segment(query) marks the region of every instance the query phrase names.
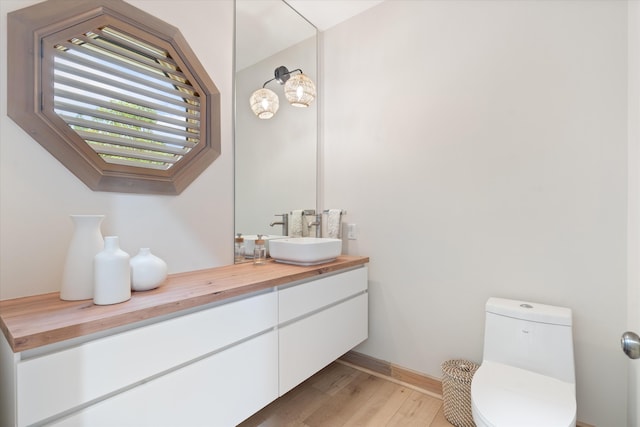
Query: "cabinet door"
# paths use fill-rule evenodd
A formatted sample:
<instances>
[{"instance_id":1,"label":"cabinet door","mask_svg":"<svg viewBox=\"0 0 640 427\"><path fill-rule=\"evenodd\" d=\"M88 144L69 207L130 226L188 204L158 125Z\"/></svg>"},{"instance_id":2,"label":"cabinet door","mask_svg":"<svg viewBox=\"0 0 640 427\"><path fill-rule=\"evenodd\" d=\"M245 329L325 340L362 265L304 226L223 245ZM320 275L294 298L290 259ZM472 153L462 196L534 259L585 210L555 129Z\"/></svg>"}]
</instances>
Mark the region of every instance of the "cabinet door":
<instances>
[{"instance_id":1,"label":"cabinet door","mask_svg":"<svg viewBox=\"0 0 640 427\"><path fill-rule=\"evenodd\" d=\"M277 356L277 332L273 330L145 383L89 407L52 424L61 427L101 427L144 427L181 426L226 427L236 425L278 397Z\"/></svg>"},{"instance_id":2,"label":"cabinet door","mask_svg":"<svg viewBox=\"0 0 640 427\"><path fill-rule=\"evenodd\" d=\"M278 322L282 324L351 297L366 290L368 285L368 266L363 267L317 279L309 282L283 288L278 293Z\"/></svg>"},{"instance_id":3,"label":"cabinet door","mask_svg":"<svg viewBox=\"0 0 640 427\"><path fill-rule=\"evenodd\" d=\"M280 396L285 393L366 339L368 335L368 294L365 292L341 303L289 324L279 329L279 348L280 356L279 360Z\"/></svg>"},{"instance_id":4,"label":"cabinet door","mask_svg":"<svg viewBox=\"0 0 640 427\"><path fill-rule=\"evenodd\" d=\"M277 323L277 297L275 291L249 297L164 321L95 340L58 352L22 361L17 366L17 402L18 426L29 425L126 389L228 346L274 327Z\"/></svg>"}]
</instances>

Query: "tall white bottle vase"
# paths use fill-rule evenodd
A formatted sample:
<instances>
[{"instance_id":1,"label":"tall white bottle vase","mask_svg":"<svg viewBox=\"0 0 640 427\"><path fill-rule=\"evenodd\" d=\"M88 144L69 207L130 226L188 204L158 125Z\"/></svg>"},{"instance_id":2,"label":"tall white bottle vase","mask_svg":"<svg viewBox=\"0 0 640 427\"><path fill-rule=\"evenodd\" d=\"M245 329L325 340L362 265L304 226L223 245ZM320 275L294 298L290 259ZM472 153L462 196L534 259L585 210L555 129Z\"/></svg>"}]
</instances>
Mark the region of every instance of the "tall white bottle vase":
<instances>
[{"instance_id":1,"label":"tall white bottle vase","mask_svg":"<svg viewBox=\"0 0 640 427\"><path fill-rule=\"evenodd\" d=\"M94 287L93 278L93 265L95 255L102 250L104 244L100 228L105 215L70 215L74 228L71 241L68 249L63 272L60 294L61 300L83 300L93 298Z\"/></svg>"},{"instance_id":2,"label":"tall white bottle vase","mask_svg":"<svg viewBox=\"0 0 640 427\"><path fill-rule=\"evenodd\" d=\"M107 236L104 240L104 249L94 256L94 294L93 299L95 305L107 305L114 304L126 301L131 298L131 287L130 256L119 247L119 238L116 236Z\"/></svg>"}]
</instances>

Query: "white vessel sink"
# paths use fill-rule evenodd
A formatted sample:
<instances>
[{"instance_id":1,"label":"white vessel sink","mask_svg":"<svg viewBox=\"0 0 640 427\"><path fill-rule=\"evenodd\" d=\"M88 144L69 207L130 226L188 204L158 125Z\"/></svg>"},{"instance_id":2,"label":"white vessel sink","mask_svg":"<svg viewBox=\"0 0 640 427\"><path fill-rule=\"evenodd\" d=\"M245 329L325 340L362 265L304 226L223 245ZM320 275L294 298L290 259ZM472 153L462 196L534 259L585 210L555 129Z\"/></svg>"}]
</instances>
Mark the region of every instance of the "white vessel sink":
<instances>
[{"instance_id":1,"label":"white vessel sink","mask_svg":"<svg viewBox=\"0 0 640 427\"><path fill-rule=\"evenodd\" d=\"M342 239L306 237L298 238L285 238L270 241L270 256L278 262L299 265L315 265L331 261L341 254L342 246Z\"/></svg>"}]
</instances>

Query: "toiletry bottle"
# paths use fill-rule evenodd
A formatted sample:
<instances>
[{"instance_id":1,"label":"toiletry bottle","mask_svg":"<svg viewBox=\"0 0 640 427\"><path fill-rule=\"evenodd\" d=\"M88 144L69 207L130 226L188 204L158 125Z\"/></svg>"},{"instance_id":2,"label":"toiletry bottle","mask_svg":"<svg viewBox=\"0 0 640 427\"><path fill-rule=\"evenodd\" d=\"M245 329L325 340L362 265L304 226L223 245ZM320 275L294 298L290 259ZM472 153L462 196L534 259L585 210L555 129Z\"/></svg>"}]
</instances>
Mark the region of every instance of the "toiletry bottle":
<instances>
[{"instance_id":1,"label":"toiletry bottle","mask_svg":"<svg viewBox=\"0 0 640 427\"><path fill-rule=\"evenodd\" d=\"M234 257L234 262L237 263L244 261L245 257L245 252L244 239L241 234L242 233L238 233L236 236L235 240Z\"/></svg>"},{"instance_id":2,"label":"toiletry bottle","mask_svg":"<svg viewBox=\"0 0 640 427\"><path fill-rule=\"evenodd\" d=\"M255 240L254 255L254 262L253 260L254 265L262 265L266 263L266 253L265 242L262 235L258 234L257 236L257 240Z\"/></svg>"}]
</instances>

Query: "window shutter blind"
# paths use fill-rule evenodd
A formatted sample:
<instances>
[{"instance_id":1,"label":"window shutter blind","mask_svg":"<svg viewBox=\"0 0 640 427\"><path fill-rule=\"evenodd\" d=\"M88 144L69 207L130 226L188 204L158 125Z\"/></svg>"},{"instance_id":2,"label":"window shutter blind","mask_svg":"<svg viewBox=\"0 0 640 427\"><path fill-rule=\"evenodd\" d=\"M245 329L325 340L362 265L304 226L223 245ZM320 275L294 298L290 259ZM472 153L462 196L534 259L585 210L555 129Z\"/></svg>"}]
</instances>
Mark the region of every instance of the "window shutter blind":
<instances>
[{"instance_id":1,"label":"window shutter blind","mask_svg":"<svg viewBox=\"0 0 640 427\"><path fill-rule=\"evenodd\" d=\"M53 49L54 65L54 111L105 161L109 163L164 170L169 169L200 142L200 96L168 52L109 27L103 27L77 36L49 48Z\"/></svg>"}]
</instances>

